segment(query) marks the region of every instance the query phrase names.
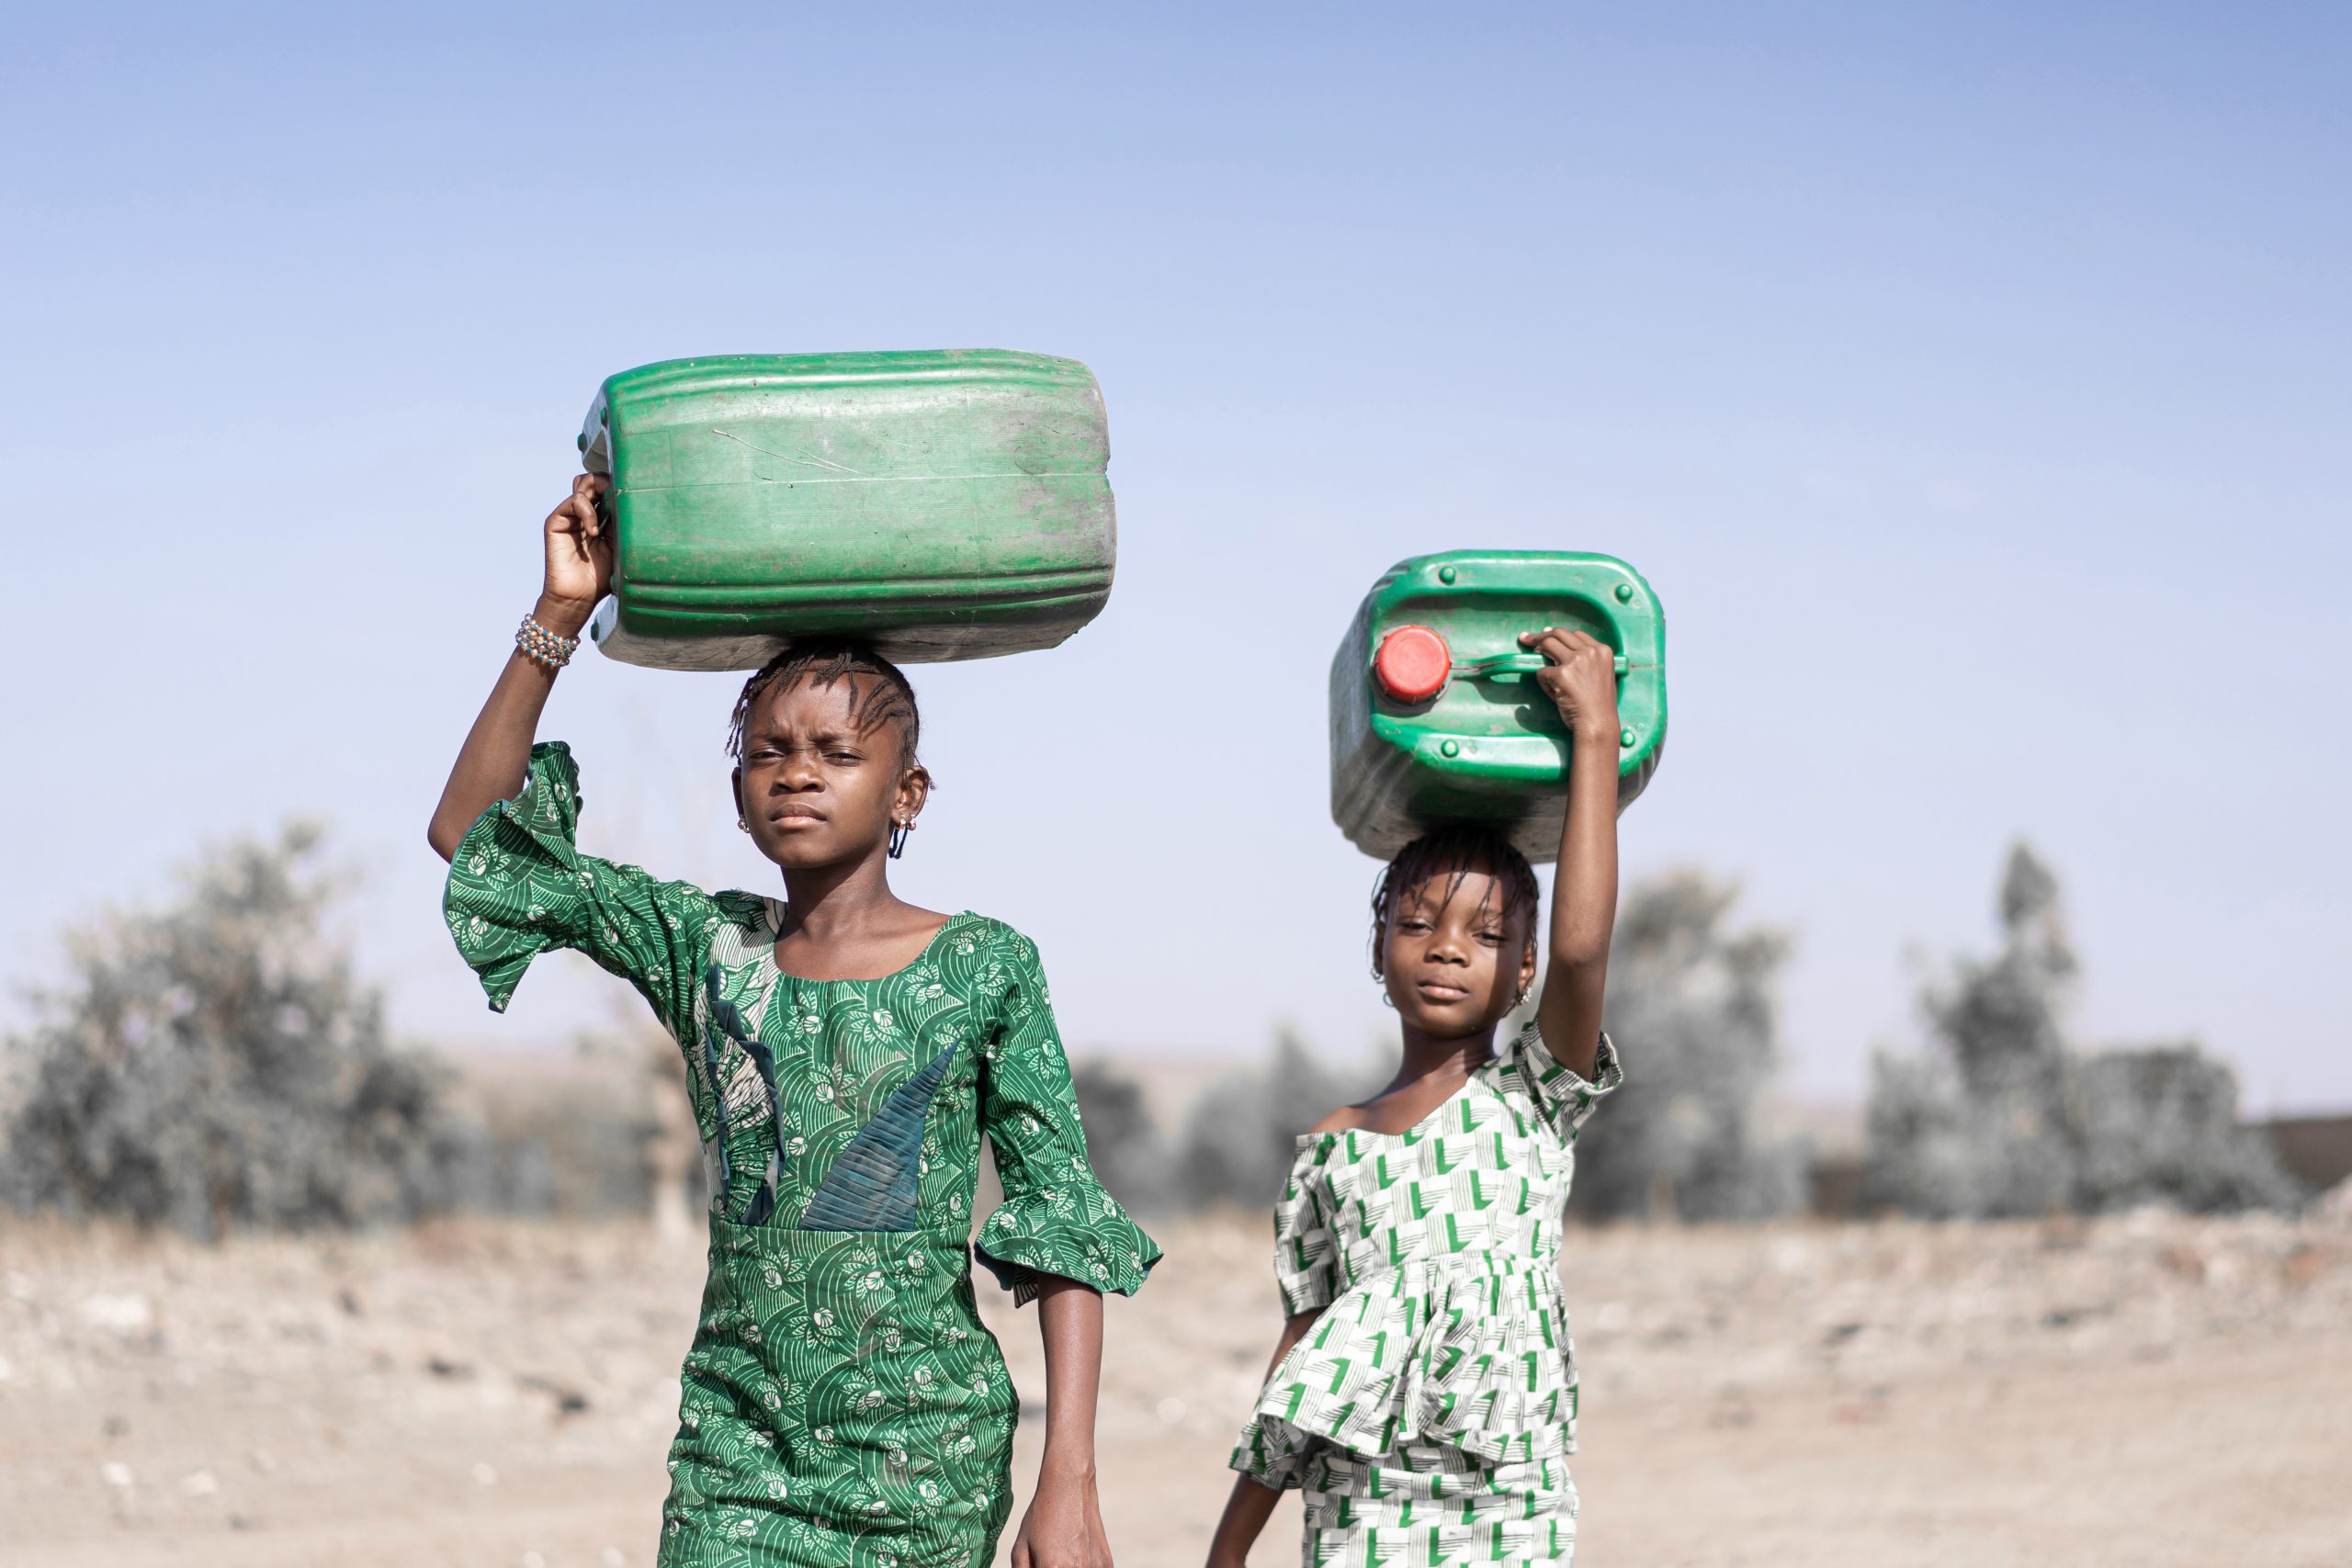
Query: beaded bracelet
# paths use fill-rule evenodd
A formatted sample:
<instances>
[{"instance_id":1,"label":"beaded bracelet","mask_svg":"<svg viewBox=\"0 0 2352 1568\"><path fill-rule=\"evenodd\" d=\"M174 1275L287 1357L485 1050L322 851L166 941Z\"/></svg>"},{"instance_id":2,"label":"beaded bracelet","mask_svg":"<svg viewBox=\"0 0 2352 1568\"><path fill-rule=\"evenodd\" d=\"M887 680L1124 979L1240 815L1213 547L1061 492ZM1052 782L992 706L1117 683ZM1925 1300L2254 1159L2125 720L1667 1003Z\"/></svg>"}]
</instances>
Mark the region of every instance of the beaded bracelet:
<instances>
[{"instance_id":1,"label":"beaded bracelet","mask_svg":"<svg viewBox=\"0 0 2352 1568\"><path fill-rule=\"evenodd\" d=\"M515 634L515 646L527 658L551 671L561 669L579 647L579 638L562 637L539 625L532 615L526 615Z\"/></svg>"}]
</instances>

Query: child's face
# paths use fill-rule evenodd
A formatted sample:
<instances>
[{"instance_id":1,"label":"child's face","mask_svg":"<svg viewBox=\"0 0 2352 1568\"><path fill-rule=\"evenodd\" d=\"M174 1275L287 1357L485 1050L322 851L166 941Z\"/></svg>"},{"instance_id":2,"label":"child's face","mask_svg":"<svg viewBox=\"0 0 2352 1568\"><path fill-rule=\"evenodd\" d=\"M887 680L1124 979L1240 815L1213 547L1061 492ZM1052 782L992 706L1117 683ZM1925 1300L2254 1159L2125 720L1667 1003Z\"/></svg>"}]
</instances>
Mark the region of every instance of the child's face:
<instances>
[{"instance_id":1,"label":"child's face","mask_svg":"<svg viewBox=\"0 0 2352 1568\"><path fill-rule=\"evenodd\" d=\"M854 862L885 847L893 820L910 820L921 810L929 780L920 768L905 767L899 720L861 725L855 714L870 676L851 674L826 687L810 681L764 694L746 720L741 761L733 778L741 818L761 853L786 869L811 869Z\"/></svg>"},{"instance_id":2,"label":"child's face","mask_svg":"<svg viewBox=\"0 0 2352 1568\"><path fill-rule=\"evenodd\" d=\"M1510 1011L1520 990L1532 979L1535 963L1531 939L1532 911L1521 911L1505 918L1505 885L1487 868L1474 867L1460 876L1434 875L1396 896L1384 932L1380 950L1382 980L1403 1022L1433 1038L1451 1039L1488 1032Z\"/></svg>"}]
</instances>

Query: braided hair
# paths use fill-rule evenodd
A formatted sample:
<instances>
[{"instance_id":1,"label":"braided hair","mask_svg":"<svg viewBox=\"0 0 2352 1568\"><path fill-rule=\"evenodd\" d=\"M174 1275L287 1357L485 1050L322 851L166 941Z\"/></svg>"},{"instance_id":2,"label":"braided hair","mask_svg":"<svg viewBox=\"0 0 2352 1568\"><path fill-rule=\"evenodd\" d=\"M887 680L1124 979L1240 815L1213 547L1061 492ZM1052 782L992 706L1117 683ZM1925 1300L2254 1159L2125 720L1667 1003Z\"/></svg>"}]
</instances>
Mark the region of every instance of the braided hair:
<instances>
[{"instance_id":1,"label":"braided hair","mask_svg":"<svg viewBox=\"0 0 2352 1568\"><path fill-rule=\"evenodd\" d=\"M772 659L747 681L733 707L726 750L740 762L746 726L761 699L772 692L787 692L807 682L827 690L847 678L862 674L874 678L860 688L854 684L850 716L862 735L893 720L901 726L901 769L916 766L921 719L914 691L901 670L867 646L844 637L803 638Z\"/></svg>"},{"instance_id":2,"label":"braided hair","mask_svg":"<svg viewBox=\"0 0 2352 1568\"><path fill-rule=\"evenodd\" d=\"M1444 878L1444 899L1449 902L1467 875L1481 869L1489 870L1503 887L1502 918L1507 921L1522 910L1529 916L1532 946L1534 918L1540 904L1540 888L1531 863L1500 831L1488 826L1464 823L1436 828L1409 842L1382 871L1375 883L1371 900L1371 945L1374 974L1379 974L1385 936L1397 902L1408 893L1431 880Z\"/></svg>"}]
</instances>

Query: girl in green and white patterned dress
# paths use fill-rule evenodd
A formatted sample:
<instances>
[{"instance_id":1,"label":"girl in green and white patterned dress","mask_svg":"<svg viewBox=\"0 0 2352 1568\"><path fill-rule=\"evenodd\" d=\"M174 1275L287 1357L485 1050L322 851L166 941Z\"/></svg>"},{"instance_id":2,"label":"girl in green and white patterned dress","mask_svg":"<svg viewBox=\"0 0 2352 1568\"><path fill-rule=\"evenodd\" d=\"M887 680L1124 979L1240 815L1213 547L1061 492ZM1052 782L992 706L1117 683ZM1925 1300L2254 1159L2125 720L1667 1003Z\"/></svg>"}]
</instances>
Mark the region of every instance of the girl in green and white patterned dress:
<instances>
[{"instance_id":1,"label":"girl in green and white patterned dress","mask_svg":"<svg viewBox=\"0 0 2352 1568\"><path fill-rule=\"evenodd\" d=\"M710 1262L698 1330L686 1358L658 1562L669 1568L986 1568L1011 1506L1010 1451L1018 1403L997 1344L978 1317L969 1265L975 1253L1022 1302L1037 1300L1047 1369L1046 1435L1038 1487L1012 1550L1022 1568L1110 1568L1093 1477L1093 1417L1105 1291L1135 1292L1160 1253L1092 1177L1036 949L1011 928L972 913L941 916L898 900L885 874L927 798L913 693L897 669L856 645L801 644L752 676L738 702L730 744L738 825L781 872L786 898L704 891L579 852L580 776L566 747L533 741L549 686L610 579L613 555L594 507L604 480L582 476L546 524L546 586L455 765L429 836L450 865L447 925L500 1011L537 953L570 946L633 983L682 1048L711 1178ZM974 1231L972 1207L981 1135L992 1145L1006 1201Z\"/></svg>"},{"instance_id":2,"label":"girl in green and white patterned dress","mask_svg":"<svg viewBox=\"0 0 2352 1568\"><path fill-rule=\"evenodd\" d=\"M1600 1031L1605 969L1616 896L1615 798L1618 726L1611 651L1587 635L1545 627L1521 639L1548 660L1538 678L1567 723L1574 743L1544 988L1532 1021L1498 1051L1496 1030L1535 982L1538 887L1528 861L1489 829L1442 829L1411 843L1385 871L1374 893L1374 972L1400 1017L1403 1061L1391 1085L1363 1103L1340 1109L1303 1136L1276 1213L1276 1272L1287 1317L1264 1386L1230 1462L1240 1472L1209 1551L1209 1568L1240 1568L1283 1488L1303 1490L1307 1568L1550 1568L1573 1560L1578 1501L1565 1461L1575 1450L1577 1372L1556 1268L1577 1129L1621 1077L1613 1048Z\"/></svg>"}]
</instances>

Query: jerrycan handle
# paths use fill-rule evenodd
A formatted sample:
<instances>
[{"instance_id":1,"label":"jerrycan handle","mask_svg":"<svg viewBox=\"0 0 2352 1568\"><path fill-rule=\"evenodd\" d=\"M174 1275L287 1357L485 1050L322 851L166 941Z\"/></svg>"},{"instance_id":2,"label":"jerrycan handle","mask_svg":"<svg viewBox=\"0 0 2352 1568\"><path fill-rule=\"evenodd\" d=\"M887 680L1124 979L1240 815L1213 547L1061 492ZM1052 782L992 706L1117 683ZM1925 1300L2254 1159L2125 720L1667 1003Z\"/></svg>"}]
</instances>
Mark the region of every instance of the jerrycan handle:
<instances>
[{"instance_id":1,"label":"jerrycan handle","mask_svg":"<svg viewBox=\"0 0 2352 1568\"><path fill-rule=\"evenodd\" d=\"M1545 667L1548 661L1541 654L1510 653L1453 664L1451 673L1453 678L1474 680L1527 680ZM1621 654L1614 657L1614 672L1622 678L1629 669L1627 658Z\"/></svg>"}]
</instances>

